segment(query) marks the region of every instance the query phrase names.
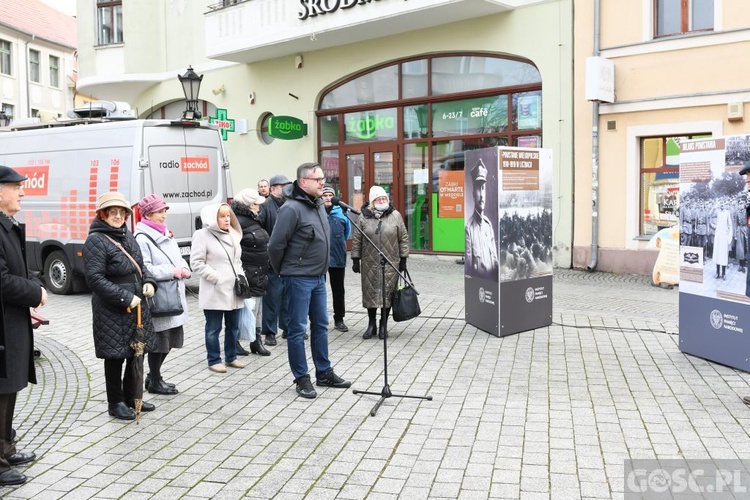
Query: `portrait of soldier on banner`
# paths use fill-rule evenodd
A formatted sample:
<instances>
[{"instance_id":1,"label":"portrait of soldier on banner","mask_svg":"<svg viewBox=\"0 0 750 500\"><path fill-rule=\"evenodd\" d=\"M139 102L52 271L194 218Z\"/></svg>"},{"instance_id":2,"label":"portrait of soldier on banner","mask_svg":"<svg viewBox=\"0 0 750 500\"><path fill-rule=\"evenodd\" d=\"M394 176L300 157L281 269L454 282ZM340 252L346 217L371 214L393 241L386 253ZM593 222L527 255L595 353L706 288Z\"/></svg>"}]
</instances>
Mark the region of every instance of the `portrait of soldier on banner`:
<instances>
[{"instance_id":1,"label":"portrait of soldier on banner","mask_svg":"<svg viewBox=\"0 0 750 500\"><path fill-rule=\"evenodd\" d=\"M488 169L481 155L477 160L466 164L469 176L467 183L471 197L467 197L465 217L465 274L497 281L499 265L495 232L496 222L491 220L485 213L485 209L488 205L488 193L487 184L496 185L496 169ZM498 164L496 159L487 158L487 163L494 165ZM489 215L495 215L497 211L489 210ZM496 196L492 196L492 203L496 203Z\"/></svg>"}]
</instances>

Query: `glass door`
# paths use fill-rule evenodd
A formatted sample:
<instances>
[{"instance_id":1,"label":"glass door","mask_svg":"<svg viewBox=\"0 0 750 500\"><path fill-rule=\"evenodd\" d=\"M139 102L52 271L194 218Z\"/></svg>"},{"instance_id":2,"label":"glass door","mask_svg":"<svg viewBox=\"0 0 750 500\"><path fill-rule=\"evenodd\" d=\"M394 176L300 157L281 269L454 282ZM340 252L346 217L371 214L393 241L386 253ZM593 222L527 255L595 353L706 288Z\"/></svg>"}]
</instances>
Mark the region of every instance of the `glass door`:
<instances>
[{"instance_id":1,"label":"glass door","mask_svg":"<svg viewBox=\"0 0 750 500\"><path fill-rule=\"evenodd\" d=\"M378 185L384 188L389 195L393 204L401 211L401 192L399 183L394 181L399 178L397 160L398 156L395 145L382 146L370 145L358 145L342 149L343 161L346 166L347 186L347 191L342 197L349 204L358 210L369 200L369 190L374 185Z\"/></svg>"}]
</instances>

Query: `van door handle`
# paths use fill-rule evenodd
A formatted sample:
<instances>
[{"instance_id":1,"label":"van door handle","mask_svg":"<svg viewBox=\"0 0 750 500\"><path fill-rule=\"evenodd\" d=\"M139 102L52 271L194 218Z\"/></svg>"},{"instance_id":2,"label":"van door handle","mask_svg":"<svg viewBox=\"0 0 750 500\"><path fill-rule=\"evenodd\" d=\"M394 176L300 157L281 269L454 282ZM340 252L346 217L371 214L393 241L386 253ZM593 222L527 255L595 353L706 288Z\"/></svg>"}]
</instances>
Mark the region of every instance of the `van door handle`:
<instances>
[{"instance_id":1,"label":"van door handle","mask_svg":"<svg viewBox=\"0 0 750 500\"><path fill-rule=\"evenodd\" d=\"M202 221L200 216L196 216L195 219L195 230L203 229L202 228Z\"/></svg>"}]
</instances>

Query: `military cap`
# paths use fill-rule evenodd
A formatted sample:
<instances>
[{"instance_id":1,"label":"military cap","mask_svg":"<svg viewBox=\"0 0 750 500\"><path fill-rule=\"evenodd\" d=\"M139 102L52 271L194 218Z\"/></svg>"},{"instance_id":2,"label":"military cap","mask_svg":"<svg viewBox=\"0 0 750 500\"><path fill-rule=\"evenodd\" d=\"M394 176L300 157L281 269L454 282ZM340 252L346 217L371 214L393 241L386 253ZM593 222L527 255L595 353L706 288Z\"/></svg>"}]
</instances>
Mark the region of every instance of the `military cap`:
<instances>
[{"instance_id":1,"label":"military cap","mask_svg":"<svg viewBox=\"0 0 750 500\"><path fill-rule=\"evenodd\" d=\"M471 169L470 173L473 182L486 182L487 178L487 169L484 164L482 159L480 158L474 167Z\"/></svg>"},{"instance_id":2,"label":"military cap","mask_svg":"<svg viewBox=\"0 0 750 500\"><path fill-rule=\"evenodd\" d=\"M28 178L21 175L11 168L6 166L0 165L0 183L16 183L26 181Z\"/></svg>"},{"instance_id":3,"label":"military cap","mask_svg":"<svg viewBox=\"0 0 750 500\"><path fill-rule=\"evenodd\" d=\"M739 171L739 175L747 175L750 171L750 162L747 162L743 168Z\"/></svg>"}]
</instances>

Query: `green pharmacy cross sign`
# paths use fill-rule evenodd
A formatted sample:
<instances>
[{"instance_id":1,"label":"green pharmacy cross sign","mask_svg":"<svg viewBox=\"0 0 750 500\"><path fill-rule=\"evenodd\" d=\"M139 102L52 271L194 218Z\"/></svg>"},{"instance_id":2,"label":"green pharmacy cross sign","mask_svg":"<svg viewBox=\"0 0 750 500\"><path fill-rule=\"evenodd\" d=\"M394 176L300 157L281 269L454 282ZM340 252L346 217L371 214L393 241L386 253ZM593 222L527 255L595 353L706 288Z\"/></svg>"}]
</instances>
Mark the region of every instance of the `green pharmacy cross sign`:
<instances>
[{"instance_id":1,"label":"green pharmacy cross sign","mask_svg":"<svg viewBox=\"0 0 750 500\"><path fill-rule=\"evenodd\" d=\"M297 118L289 116L274 116L269 118L268 127L268 134L272 137L284 140L288 140L299 139L307 135L307 125Z\"/></svg>"},{"instance_id":2,"label":"green pharmacy cross sign","mask_svg":"<svg viewBox=\"0 0 750 500\"><path fill-rule=\"evenodd\" d=\"M218 108L216 110L216 115L213 117L209 117L210 123L215 124L218 128L220 132L221 136L224 141L227 141L228 137L228 132L235 132L235 119L228 119L227 114L227 110Z\"/></svg>"}]
</instances>

